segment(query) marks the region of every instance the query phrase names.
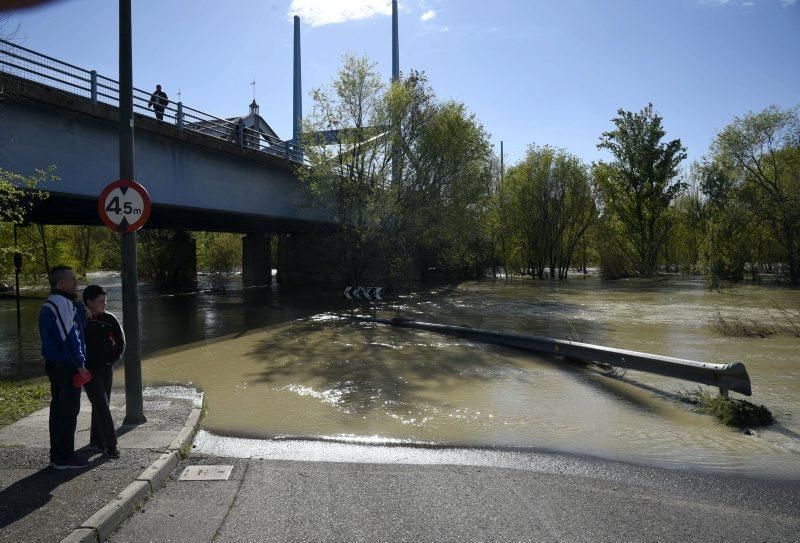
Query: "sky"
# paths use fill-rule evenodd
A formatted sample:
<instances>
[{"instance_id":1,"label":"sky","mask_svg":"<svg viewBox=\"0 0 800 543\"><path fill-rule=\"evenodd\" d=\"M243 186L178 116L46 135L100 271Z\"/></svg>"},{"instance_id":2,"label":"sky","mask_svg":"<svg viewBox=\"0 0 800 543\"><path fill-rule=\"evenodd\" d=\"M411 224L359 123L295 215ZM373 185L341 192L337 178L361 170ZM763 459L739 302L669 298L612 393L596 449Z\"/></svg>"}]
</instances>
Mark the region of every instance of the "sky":
<instances>
[{"instance_id":1,"label":"sky","mask_svg":"<svg viewBox=\"0 0 800 543\"><path fill-rule=\"evenodd\" d=\"M603 131L611 130L618 108L637 112L651 102L662 118L669 139L679 138L688 149L689 161L703 157L715 135L736 117L774 104L786 108L800 105L800 0L416 0L400 0L400 69L425 71L438 97L463 102L484 126L498 152L503 140L507 166L520 160L531 143L561 147L589 162L610 157L595 147ZM179 97L188 106L223 117L246 114L254 92L261 114L282 138L291 139L293 14L301 16L304 113L311 112L310 89L331 84L346 52L371 58L387 83L391 73L391 0L133 0L134 86L150 91L159 83L174 101ZM116 79L118 72L118 2L111 0L59 0L37 8L12 12L6 27L19 28L14 40L20 45Z\"/></svg>"}]
</instances>

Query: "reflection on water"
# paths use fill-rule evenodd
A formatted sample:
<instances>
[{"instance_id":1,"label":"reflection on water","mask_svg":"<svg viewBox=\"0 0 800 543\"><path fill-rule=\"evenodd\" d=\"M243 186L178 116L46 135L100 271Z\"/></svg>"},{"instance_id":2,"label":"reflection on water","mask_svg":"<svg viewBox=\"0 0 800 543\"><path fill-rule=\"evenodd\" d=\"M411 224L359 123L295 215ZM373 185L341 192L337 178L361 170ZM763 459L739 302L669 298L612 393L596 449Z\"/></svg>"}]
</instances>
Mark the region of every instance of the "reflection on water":
<instances>
[{"instance_id":1,"label":"reflection on water","mask_svg":"<svg viewBox=\"0 0 800 543\"><path fill-rule=\"evenodd\" d=\"M142 353L145 357L156 352L272 324L289 321L339 307L342 302L340 292L323 297L281 291L277 287L240 290L224 295L205 292L174 295L162 294L144 282L139 289L139 309ZM22 379L44 376L38 332L38 316L43 299L22 299L22 334L17 333L15 300L3 296L0 300L0 379ZM108 290L108 309L122 321L122 301L120 276L116 273L101 272L89 274L88 280L80 280L81 289L91 283L100 284Z\"/></svg>"},{"instance_id":2,"label":"reflection on water","mask_svg":"<svg viewBox=\"0 0 800 543\"><path fill-rule=\"evenodd\" d=\"M762 339L724 338L710 330L709 321L717 311L766 322L779 308L800 309L800 289L741 286L722 294L706 292L700 280L672 280L656 284L631 281L604 283L596 279L574 279L565 284L529 281L511 283L467 282L456 288L406 297L382 311L381 316L406 316L425 320L560 337L572 337L607 345L710 362L744 361L753 380L753 401L769 406L780 424L751 436L728 429L672 400L675 391L693 384L630 370L621 381L570 365L510 350L414 330L351 323L315 306L315 317L301 319L304 304L270 292L249 308L240 297L199 296L153 301L144 321L160 330L162 346L168 346L164 329L185 340L220 339L162 352L145 360L144 377L148 384L191 382L205 391L210 410L202 425L216 434L258 437L304 437L526 447L556 449L660 465L789 478L800 478L800 339L786 335Z\"/></svg>"}]
</instances>

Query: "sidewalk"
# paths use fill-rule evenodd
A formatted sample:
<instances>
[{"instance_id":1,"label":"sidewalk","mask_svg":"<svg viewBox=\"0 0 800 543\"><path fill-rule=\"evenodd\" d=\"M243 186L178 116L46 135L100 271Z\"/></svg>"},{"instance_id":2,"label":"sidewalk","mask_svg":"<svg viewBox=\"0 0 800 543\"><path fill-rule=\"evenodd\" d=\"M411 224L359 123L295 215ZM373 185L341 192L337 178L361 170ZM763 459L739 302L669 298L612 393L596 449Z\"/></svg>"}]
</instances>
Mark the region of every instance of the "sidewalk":
<instances>
[{"instance_id":1,"label":"sidewalk","mask_svg":"<svg viewBox=\"0 0 800 543\"><path fill-rule=\"evenodd\" d=\"M119 525L151 491L159 487L179 460L179 449L188 446L199 419L203 396L185 387L161 387L144 389L144 408L147 424L131 427L118 427L120 459L112 460L86 449L89 437L91 407L84 393L76 436L76 450L90 461L90 469L57 471L49 467L48 407L10 425L0 429L0 542L59 541L69 536L74 540L97 541L96 527L107 534L116 529ZM112 415L119 426L125 415L124 391L116 388L112 394Z\"/></svg>"}]
</instances>

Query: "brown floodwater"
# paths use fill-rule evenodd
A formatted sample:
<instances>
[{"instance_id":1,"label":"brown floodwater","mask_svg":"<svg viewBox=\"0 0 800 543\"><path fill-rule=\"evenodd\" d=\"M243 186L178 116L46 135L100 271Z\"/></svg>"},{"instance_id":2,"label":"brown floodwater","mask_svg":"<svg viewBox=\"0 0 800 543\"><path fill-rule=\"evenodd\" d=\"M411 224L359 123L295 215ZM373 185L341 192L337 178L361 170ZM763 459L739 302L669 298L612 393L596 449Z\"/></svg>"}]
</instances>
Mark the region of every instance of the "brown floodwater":
<instances>
[{"instance_id":1,"label":"brown floodwater","mask_svg":"<svg viewBox=\"0 0 800 543\"><path fill-rule=\"evenodd\" d=\"M800 289L742 285L720 293L707 291L701 280L677 279L655 283L635 281L604 282L591 276L558 283L518 280L511 282L465 282L457 287L404 297L379 310L379 317L400 315L424 320L574 339L617 347L710 362L744 361L753 382L753 402L770 407L778 424L750 435L724 427L675 399L677 390L696 388L695 384L629 370L621 379L522 352L419 331L352 322L330 312L151 354L143 364L146 384L190 383L204 390L209 409L202 427L219 435L268 438L309 437L371 443L396 442L551 449L663 466L792 479L800 478L800 338L793 336L791 321L800 326ZM716 314L781 331L767 338L731 338L714 331L710 325Z\"/></svg>"}]
</instances>

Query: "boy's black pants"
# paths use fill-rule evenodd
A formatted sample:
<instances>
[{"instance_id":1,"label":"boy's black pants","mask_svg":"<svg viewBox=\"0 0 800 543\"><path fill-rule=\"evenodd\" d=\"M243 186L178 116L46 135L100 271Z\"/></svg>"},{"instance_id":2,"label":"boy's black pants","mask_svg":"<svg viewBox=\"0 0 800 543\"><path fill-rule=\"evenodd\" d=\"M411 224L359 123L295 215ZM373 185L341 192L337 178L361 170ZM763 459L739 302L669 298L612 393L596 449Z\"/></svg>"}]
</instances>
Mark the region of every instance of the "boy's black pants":
<instances>
[{"instance_id":1,"label":"boy's black pants","mask_svg":"<svg viewBox=\"0 0 800 543\"><path fill-rule=\"evenodd\" d=\"M114 422L110 412L110 398L112 383L113 367L107 364L100 364L88 368L92 374L92 380L83 386L92 405L90 443L106 450L114 450L117 446L117 441Z\"/></svg>"}]
</instances>

